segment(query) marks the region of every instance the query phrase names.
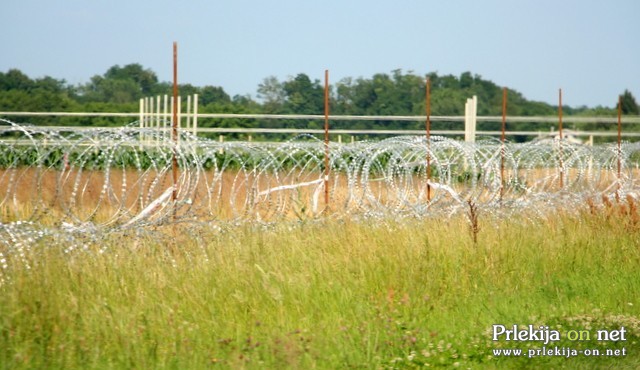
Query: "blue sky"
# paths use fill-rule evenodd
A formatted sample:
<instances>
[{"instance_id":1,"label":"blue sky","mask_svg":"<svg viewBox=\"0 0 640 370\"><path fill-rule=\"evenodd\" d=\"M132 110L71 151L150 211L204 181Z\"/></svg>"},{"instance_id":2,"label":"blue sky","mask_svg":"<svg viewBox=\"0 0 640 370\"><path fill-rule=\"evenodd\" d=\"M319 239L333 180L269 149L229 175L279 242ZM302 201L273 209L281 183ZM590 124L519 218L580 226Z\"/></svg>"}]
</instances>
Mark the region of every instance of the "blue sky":
<instances>
[{"instance_id":1,"label":"blue sky","mask_svg":"<svg viewBox=\"0 0 640 370\"><path fill-rule=\"evenodd\" d=\"M2 3L2 20L0 72L16 67L32 77L53 76L75 84L87 82L92 75L103 74L110 66L138 63L155 71L163 82L172 80L172 43L177 40L179 47L179 83L222 86L228 93L255 96L258 84L271 74L283 80L300 72L322 81L325 69L329 69L332 83L346 77L366 77L399 69L423 75L429 72L458 75L468 71L521 92L528 99L556 103L558 88L563 88L563 103L573 106L613 106L619 94L628 89L640 100L640 1L636 0L436 0L397 0L393 1L337 0L312 1L298 0L263 1L247 0L138 1L134 0L15 0Z\"/></svg>"}]
</instances>

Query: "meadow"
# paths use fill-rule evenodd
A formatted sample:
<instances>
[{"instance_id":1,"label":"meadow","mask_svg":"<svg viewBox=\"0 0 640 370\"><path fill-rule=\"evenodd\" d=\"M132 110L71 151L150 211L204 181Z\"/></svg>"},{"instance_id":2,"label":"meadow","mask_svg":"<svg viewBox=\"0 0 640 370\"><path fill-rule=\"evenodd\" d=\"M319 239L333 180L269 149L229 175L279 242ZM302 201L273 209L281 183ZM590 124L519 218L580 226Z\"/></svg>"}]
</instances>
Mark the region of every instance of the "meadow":
<instances>
[{"instance_id":1,"label":"meadow","mask_svg":"<svg viewBox=\"0 0 640 370\"><path fill-rule=\"evenodd\" d=\"M169 142L147 147L139 131L99 131L68 137L12 124L15 136L0 146L0 369L92 369L119 368L188 369L213 368L254 369L383 369L425 367L452 368L640 368L640 218L637 185L639 145L601 146L515 144L503 146L493 141L470 145L441 137L429 143L414 137L331 146L330 167L326 167L322 143L302 137L283 144L219 143L182 137L179 145ZM494 325L559 332L553 340L510 340L493 337ZM504 350L524 350L521 356L506 356ZM329 186L329 204L322 201L325 186ZM172 166L173 155L180 160L177 167Z\"/></svg>"},{"instance_id":2,"label":"meadow","mask_svg":"<svg viewBox=\"0 0 640 370\"><path fill-rule=\"evenodd\" d=\"M0 287L0 369L208 368L270 369L404 368L425 367L448 368L604 368L640 368L640 216L634 199L620 201L588 202L577 212L555 212L544 217L496 218L481 210L471 217L401 219L312 219L264 225L246 223L222 228L192 227L182 224L160 227L147 234L123 231L88 246L84 253L69 254L42 239L21 258L28 262L11 264ZM521 348L525 350L544 347L542 341L492 341L491 329L493 324L546 326L563 334L561 340L545 345L584 350L625 349L626 356L574 356L504 357L496 355L495 349ZM626 328L625 341L596 341L596 330L615 330ZM563 335L572 330L591 332L590 340L570 341Z\"/></svg>"}]
</instances>

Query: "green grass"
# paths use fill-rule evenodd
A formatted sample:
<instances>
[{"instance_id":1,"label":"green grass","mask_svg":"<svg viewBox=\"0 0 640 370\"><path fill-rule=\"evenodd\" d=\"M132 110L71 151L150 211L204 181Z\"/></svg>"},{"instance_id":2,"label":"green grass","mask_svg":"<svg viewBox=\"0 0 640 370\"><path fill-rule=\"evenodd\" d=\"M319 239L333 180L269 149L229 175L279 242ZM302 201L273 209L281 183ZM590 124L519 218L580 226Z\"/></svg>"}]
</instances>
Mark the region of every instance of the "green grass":
<instances>
[{"instance_id":1,"label":"green grass","mask_svg":"<svg viewBox=\"0 0 640 370\"><path fill-rule=\"evenodd\" d=\"M7 281L0 289L0 369L47 368L57 369L150 368L302 368L408 368L421 366L475 368L639 368L640 356L640 232L633 216L603 209L598 214L575 217L556 215L547 220L493 220L480 213L478 242L474 245L465 220L377 221L366 222L330 221L262 228L246 226L220 232L191 229L168 230L168 238L112 236L107 254L77 253L70 256L42 244L42 252L32 257L31 269L22 268L16 259L5 273ZM564 334L569 330L628 329L626 342L563 341L548 344L576 348L627 349L625 357L560 357L518 358L493 356L492 349L517 347L526 349L541 347L542 343L491 341L491 324L548 325Z\"/></svg>"}]
</instances>

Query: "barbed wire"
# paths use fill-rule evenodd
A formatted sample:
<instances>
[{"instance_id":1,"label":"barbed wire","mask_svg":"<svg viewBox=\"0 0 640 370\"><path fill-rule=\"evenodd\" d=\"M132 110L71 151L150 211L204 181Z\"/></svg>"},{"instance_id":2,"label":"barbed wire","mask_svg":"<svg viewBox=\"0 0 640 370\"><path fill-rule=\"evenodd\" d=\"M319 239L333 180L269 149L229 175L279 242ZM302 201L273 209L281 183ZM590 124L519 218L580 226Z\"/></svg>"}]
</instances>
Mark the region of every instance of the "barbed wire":
<instances>
[{"instance_id":1,"label":"barbed wire","mask_svg":"<svg viewBox=\"0 0 640 370\"><path fill-rule=\"evenodd\" d=\"M428 145L424 136L401 136L379 141L362 141L346 144L330 143L329 148L330 176L324 177L324 143L310 135L299 135L283 143L219 142L182 133L174 142L166 130L139 129L139 121L118 130L96 128L70 132L18 124L0 118L0 211L0 259L22 254L21 249L48 237L82 250L85 241L74 244L68 240L96 239L103 235L178 223L216 225L246 223L267 223L328 218L449 217L466 212L468 203L472 202L483 212L502 217L525 212L531 215L542 215L558 209L573 210L588 198L638 196L637 179L640 144L625 143L619 148L614 144L588 146L555 141L548 143L502 143L492 138L472 144L433 135ZM175 155L178 165L177 179L173 182L172 161ZM329 203L325 204L323 195L326 186L329 190Z\"/></svg>"}]
</instances>

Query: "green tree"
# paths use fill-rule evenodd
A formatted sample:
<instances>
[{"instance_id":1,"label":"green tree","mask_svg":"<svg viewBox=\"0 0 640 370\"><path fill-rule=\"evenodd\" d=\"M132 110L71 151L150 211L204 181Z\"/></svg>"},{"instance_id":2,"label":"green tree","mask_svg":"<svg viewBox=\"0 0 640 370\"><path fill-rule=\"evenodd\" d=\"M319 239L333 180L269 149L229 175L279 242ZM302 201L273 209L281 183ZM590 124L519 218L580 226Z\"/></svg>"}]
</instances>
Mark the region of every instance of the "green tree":
<instances>
[{"instance_id":1,"label":"green tree","mask_svg":"<svg viewBox=\"0 0 640 370\"><path fill-rule=\"evenodd\" d=\"M335 87L336 95L334 104L332 104L332 111L336 114L353 114L355 111L354 103L355 105L354 92L354 82L352 78L348 77L336 82Z\"/></svg>"},{"instance_id":2,"label":"green tree","mask_svg":"<svg viewBox=\"0 0 640 370\"><path fill-rule=\"evenodd\" d=\"M141 95L152 95L154 86L158 83L157 75L152 70L143 68L140 64L135 63L133 64L129 64L122 67L115 65L108 69L104 76L105 79L116 80L131 80L139 87Z\"/></svg>"},{"instance_id":3,"label":"green tree","mask_svg":"<svg viewBox=\"0 0 640 370\"><path fill-rule=\"evenodd\" d=\"M199 99L202 105L206 105L214 103L222 103L224 104L232 102L230 96L226 93L222 87L219 87L207 85L199 90Z\"/></svg>"},{"instance_id":4,"label":"green tree","mask_svg":"<svg viewBox=\"0 0 640 370\"><path fill-rule=\"evenodd\" d=\"M623 114L629 114L636 115L640 114L640 108L637 103L634 96L632 94L627 88L621 96L621 109Z\"/></svg>"},{"instance_id":5,"label":"green tree","mask_svg":"<svg viewBox=\"0 0 640 370\"><path fill-rule=\"evenodd\" d=\"M317 79L312 82L306 74L301 73L291 80L284 82L283 86L283 90L285 94L285 101L284 108L289 112L303 114L322 114L324 109L324 90Z\"/></svg>"},{"instance_id":6,"label":"green tree","mask_svg":"<svg viewBox=\"0 0 640 370\"><path fill-rule=\"evenodd\" d=\"M102 76L94 75L89 83L79 87L78 92L82 101L87 102L93 101L117 103L129 103L134 102L144 96L150 96L155 92L158 81L156 74L152 71L144 68L138 64L130 64L123 67L116 65L108 69L106 73Z\"/></svg>"},{"instance_id":7,"label":"green tree","mask_svg":"<svg viewBox=\"0 0 640 370\"><path fill-rule=\"evenodd\" d=\"M53 78L49 76L45 76L45 77L34 80L34 89L40 89L54 93L59 94L67 94L68 90L65 80L60 80Z\"/></svg>"},{"instance_id":8,"label":"green tree","mask_svg":"<svg viewBox=\"0 0 640 370\"><path fill-rule=\"evenodd\" d=\"M192 96L192 95L200 93L200 88L196 87L191 84L179 84L178 89L179 95L183 97L183 99L186 99L186 96ZM173 92L171 92L172 96Z\"/></svg>"},{"instance_id":9,"label":"green tree","mask_svg":"<svg viewBox=\"0 0 640 370\"><path fill-rule=\"evenodd\" d=\"M472 72L466 72L462 73L460 77L460 88L462 89L466 89L471 88L474 82L474 79L471 73Z\"/></svg>"},{"instance_id":10,"label":"green tree","mask_svg":"<svg viewBox=\"0 0 640 370\"><path fill-rule=\"evenodd\" d=\"M142 94L137 84L133 80L125 79L119 79L107 78L100 76L95 76L91 78L91 82L79 88L81 100L85 102L123 103L128 103L133 102L141 98Z\"/></svg>"},{"instance_id":11,"label":"green tree","mask_svg":"<svg viewBox=\"0 0 640 370\"><path fill-rule=\"evenodd\" d=\"M263 111L266 113L281 113L285 102L286 96L284 88L284 84L279 81L276 76L269 76L262 81L258 86L258 90L257 91L259 99L261 99L263 103Z\"/></svg>"},{"instance_id":12,"label":"green tree","mask_svg":"<svg viewBox=\"0 0 640 370\"><path fill-rule=\"evenodd\" d=\"M11 69L6 73L0 73L0 90L4 91L13 90L18 90L27 91L34 87L34 81L18 69Z\"/></svg>"}]
</instances>

